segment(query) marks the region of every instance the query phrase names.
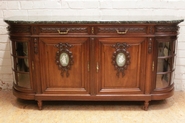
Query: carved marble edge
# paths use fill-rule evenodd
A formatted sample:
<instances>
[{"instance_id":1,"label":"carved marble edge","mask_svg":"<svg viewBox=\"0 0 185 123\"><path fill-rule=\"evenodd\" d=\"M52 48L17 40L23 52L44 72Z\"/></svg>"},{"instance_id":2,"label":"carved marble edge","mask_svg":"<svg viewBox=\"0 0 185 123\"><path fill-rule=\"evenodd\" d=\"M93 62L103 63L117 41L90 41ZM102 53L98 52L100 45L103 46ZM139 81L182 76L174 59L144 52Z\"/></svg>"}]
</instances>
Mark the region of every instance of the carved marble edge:
<instances>
[{"instance_id":1,"label":"carved marble edge","mask_svg":"<svg viewBox=\"0 0 185 123\"><path fill-rule=\"evenodd\" d=\"M100 17L95 17L91 16L83 17L74 17L66 16L68 17L62 16L29 16L31 17L23 16L17 16L13 17L6 18L3 20L7 23L16 24L47 24L45 23L52 24L157 24L168 23L170 24L175 23L177 24L184 21L184 19L176 17L167 17L163 16L157 17L151 16L143 16L145 17L139 16L132 17L122 16L118 16Z\"/></svg>"}]
</instances>

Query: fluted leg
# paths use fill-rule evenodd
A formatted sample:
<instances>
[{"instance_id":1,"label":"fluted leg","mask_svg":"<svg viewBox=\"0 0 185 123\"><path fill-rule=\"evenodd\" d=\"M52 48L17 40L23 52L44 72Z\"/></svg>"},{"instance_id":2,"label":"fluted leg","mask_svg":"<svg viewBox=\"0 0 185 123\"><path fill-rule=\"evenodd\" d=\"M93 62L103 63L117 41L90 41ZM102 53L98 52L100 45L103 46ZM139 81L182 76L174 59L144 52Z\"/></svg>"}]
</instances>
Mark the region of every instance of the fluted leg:
<instances>
[{"instance_id":1,"label":"fluted leg","mask_svg":"<svg viewBox=\"0 0 185 123\"><path fill-rule=\"evenodd\" d=\"M42 110L42 101L41 100L37 100L39 101L37 102L39 110Z\"/></svg>"},{"instance_id":2,"label":"fluted leg","mask_svg":"<svg viewBox=\"0 0 185 123\"><path fill-rule=\"evenodd\" d=\"M145 101L144 104L143 109L147 111L148 110L149 102L150 101Z\"/></svg>"}]
</instances>

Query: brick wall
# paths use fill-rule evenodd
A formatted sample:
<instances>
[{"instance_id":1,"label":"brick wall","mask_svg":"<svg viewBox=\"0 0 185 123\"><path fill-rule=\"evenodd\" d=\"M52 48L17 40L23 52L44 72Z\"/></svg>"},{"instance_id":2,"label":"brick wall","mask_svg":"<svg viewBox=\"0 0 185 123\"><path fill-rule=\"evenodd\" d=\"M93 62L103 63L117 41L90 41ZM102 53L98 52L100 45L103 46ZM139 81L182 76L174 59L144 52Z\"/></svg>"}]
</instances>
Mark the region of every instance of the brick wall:
<instances>
[{"instance_id":1,"label":"brick wall","mask_svg":"<svg viewBox=\"0 0 185 123\"><path fill-rule=\"evenodd\" d=\"M95 16L110 15L121 15L119 16L129 15L133 16L135 15L139 16L140 15L151 15L155 16L159 15L163 16L170 15L185 18L185 0L0 0L0 89L8 89L12 88L12 82L13 78L11 68L11 63L10 50L9 41L6 29L7 25L3 22L3 18L14 16L30 16L34 15L35 16L48 15L53 16L57 15L64 16L69 15L76 16L91 15L89 16L97 15ZM174 78L176 92L177 91L181 90L185 91L185 22L180 24L180 32L179 36L177 61L176 63L175 80Z\"/></svg>"}]
</instances>

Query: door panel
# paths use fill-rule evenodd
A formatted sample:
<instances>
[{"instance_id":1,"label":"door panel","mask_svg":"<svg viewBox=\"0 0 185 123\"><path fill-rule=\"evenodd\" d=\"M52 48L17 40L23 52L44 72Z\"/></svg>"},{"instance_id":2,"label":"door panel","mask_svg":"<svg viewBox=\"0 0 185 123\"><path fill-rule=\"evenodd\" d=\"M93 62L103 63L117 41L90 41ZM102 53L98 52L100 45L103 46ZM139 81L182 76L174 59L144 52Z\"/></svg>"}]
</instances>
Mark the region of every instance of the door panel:
<instances>
[{"instance_id":1,"label":"door panel","mask_svg":"<svg viewBox=\"0 0 185 123\"><path fill-rule=\"evenodd\" d=\"M144 76L145 72L145 68L146 67L141 64L146 61L145 47L146 43L145 38L99 38L97 41L97 45L99 48L97 59L98 59L99 67L99 71L97 74L97 86L98 90L97 93L100 94L108 94L113 93L117 94L130 93L144 93L144 87L145 79L141 76ZM119 70L119 67L114 65L113 62L113 56L114 52L119 51L112 46L116 44L117 43L121 44L125 43L130 46L128 46L125 50L129 53L130 58L125 60L129 62L126 69L123 66L123 71L124 75L122 77L122 72L117 72L122 69L120 68ZM118 75L116 74L119 73Z\"/></svg>"},{"instance_id":2,"label":"door panel","mask_svg":"<svg viewBox=\"0 0 185 123\"><path fill-rule=\"evenodd\" d=\"M50 93L71 94L85 94L89 93L89 78L88 80L89 74L87 68L88 64L89 54L89 43L88 38L51 38L49 39L45 38L41 38L40 41L40 57L42 69L41 71L42 75L42 80L44 84L43 83L42 91L45 93ZM68 48L69 52L71 52L71 59L68 61L72 60L73 61L71 65L68 69L63 72L63 77L62 74L62 69L59 69L59 64L56 63L57 57L57 53L60 49L55 46L60 43L63 43L61 44L67 43L71 45L71 48ZM61 55L59 53L59 59ZM69 75L66 75L68 71Z\"/></svg>"}]
</instances>

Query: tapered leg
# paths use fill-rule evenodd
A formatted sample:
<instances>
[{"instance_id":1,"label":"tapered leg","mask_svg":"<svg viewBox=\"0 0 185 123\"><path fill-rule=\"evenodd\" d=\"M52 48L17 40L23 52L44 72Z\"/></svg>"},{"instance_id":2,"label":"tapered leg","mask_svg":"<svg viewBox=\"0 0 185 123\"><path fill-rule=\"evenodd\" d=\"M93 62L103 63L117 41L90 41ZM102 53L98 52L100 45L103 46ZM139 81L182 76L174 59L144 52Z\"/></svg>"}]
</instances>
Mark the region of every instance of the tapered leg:
<instances>
[{"instance_id":1,"label":"tapered leg","mask_svg":"<svg viewBox=\"0 0 185 123\"><path fill-rule=\"evenodd\" d=\"M148 110L149 102L150 101L145 101L144 104L143 109L147 111Z\"/></svg>"},{"instance_id":2,"label":"tapered leg","mask_svg":"<svg viewBox=\"0 0 185 123\"><path fill-rule=\"evenodd\" d=\"M42 101L41 100L37 100L39 101L37 102L39 110L42 110Z\"/></svg>"}]
</instances>

